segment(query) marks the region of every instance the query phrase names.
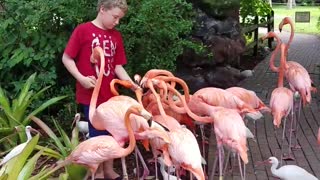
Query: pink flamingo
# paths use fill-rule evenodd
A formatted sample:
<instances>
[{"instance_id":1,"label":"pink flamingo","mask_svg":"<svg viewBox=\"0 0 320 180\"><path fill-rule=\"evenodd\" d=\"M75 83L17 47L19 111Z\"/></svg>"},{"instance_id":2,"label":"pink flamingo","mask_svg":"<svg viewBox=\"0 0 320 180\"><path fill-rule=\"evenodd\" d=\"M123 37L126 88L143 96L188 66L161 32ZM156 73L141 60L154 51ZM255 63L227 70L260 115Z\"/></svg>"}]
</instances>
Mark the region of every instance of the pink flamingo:
<instances>
[{"instance_id":1,"label":"pink flamingo","mask_svg":"<svg viewBox=\"0 0 320 180\"><path fill-rule=\"evenodd\" d=\"M291 112L293 119L293 92L289 89L283 86L284 72L286 67L285 60L285 45L281 43L281 61L279 71L278 83L278 87L277 88L273 90L270 101L270 105L272 114L274 119L273 122L275 126L279 127L281 123L281 120L284 116L285 120L283 126L283 130L281 148L281 161L282 163L283 155L283 143L285 136L285 132L286 118L289 114ZM293 158L291 154L291 134L292 132L290 130L290 138L288 158L292 159ZM294 121L291 121L291 128L292 126L292 122Z\"/></svg>"},{"instance_id":2,"label":"pink flamingo","mask_svg":"<svg viewBox=\"0 0 320 180\"><path fill-rule=\"evenodd\" d=\"M92 97L90 102L89 111L89 118L92 125L98 130L106 130L110 132L115 140L116 140L122 147L128 139L129 135L125 126L124 120L124 116L129 107L133 106L139 106L144 109L143 112L147 115L151 117L151 114L145 110L138 102L132 98L128 96L115 96L111 98L106 102L103 103L96 107L97 97L98 96L104 72L104 68L105 62L103 51L100 47L96 47L93 51L93 55L95 59L100 59L100 69L96 85L93 91ZM160 137L166 139L167 142L169 142L168 137L165 132L160 132L156 130L150 129L145 119L139 116L133 115L129 118L133 120L132 122L133 130L137 133L142 130L146 130L149 132L144 134L144 136L137 134L136 135L137 138L145 139L147 138ZM121 158L122 163L124 178L128 177L124 158ZM147 176L148 172L147 166L145 164L144 169L144 176ZM117 83L121 83L121 81L114 80L111 84ZM140 97L139 90L140 89L136 89L137 96ZM117 93L114 89L114 84L112 87L113 93ZM143 159L140 155L139 158Z\"/></svg>"},{"instance_id":3,"label":"pink flamingo","mask_svg":"<svg viewBox=\"0 0 320 180\"><path fill-rule=\"evenodd\" d=\"M160 120L158 119L154 120L162 124L162 123L158 121L164 121L163 123L167 125L170 131L168 133L172 143L163 145L161 149L162 149L164 157L165 163L168 166L174 165L177 170L181 167L186 170L190 171L198 180L205 180L205 177L201 162L202 162L202 159L200 151L199 146L195 137L191 131L184 126L179 125L175 119L169 116L164 117L160 115ZM176 173L179 179L179 172Z\"/></svg>"},{"instance_id":4,"label":"pink flamingo","mask_svg":"<svg viewBox=\"0 0 320 180\"><path fill-rule=\"evenodd\" d=\"M301 97L299 102L298 109L298 115L292 120L294 121L293 130L295 134L296 143L294 147L296 148L300 148L301 147L297 145L297 122L300 117L302 103L304 105L311 103L311 91L315 92L316 88L312 87L312 82L310 78L309 74L305 68L301 65L298 63L294 61L286 61L285 68L284 76L285 76L289 84L292 91L295 92L299 92L300 97ZM273 37L278 41L277 46L270 59L270 68L275 72L279 72L279 68L275 66L274 67L275 54L279 51L281 43L281 41L279 37L273 32L270 32L264 36L263 39ZM291 29L292 29L290 38L289 43L291 43L293 36L293 28L291 20L287 18L285 18L285 19L282 24L286 23L290 23L291 25ZM288 46L286 46L282 53L284 53L286 59L287 56L287 52Z\"/></svg>"},{"instance_id":5,"label":"pink flamingo","mask_svg":"<svg viewBox=\"0 0 320 180\"><path fill-rule=\"evenodd\" d=\"M97 136L84 141L79 144L65 160L50 171L45 175L47 176L55 171L60 168L71 163L82 165L88 167L91 173L91 179L94 180L95 172L97 171L99 164L105 161L117 158L121 158L126 156L130 154L133 150L136 144L136 140L134 134L130 121L130 115L133 114L141 116L147 120L151 118L150 114L146 114L144 109L140 106L131 106L125 114L125 125L127 129L129 136L129 144L127 148L123 148L112 136L107 135ZM86 175L86 180L89 174Z\"/></svg>"},{"instance_id":6,"label":"pink flamingo","mask_svg":"<svg viewBox=\"0 0 320 180\"><path fill-rule=\"evenodd\" d=\"M229 92L223 89L211 87L206 87L208 88L203 88L195 92L190 99L191 102L193 98L200 99L205 103L212 106L221 106L226 108L235 109L240 113L242 114L247 113L249 112L253 114L257 114L257 110L256 110L236 96ZM194 109L196 114L200 115L204 114L200 111L206 111L205 109L201 109L197 108L198 109Z\"/></svg>"},{"instance_id":7,"label":"pink flamingo","mask_svg":"<svg viewBox=\"0 0 320 180\"><path fill-rule=\"evenodd\" d=\"M248 90L244 88L240 87L232 87L225 90L229 92L230 92L239 98L244 102L249 105L254 109L255 109L260 112L269 112L271 111L269 107L266 106L256 94L254 91ZM254 124L254 135L256 135L256 118L251 118L251 117L250 114L251 113L249 113L245 115L249 117L253 120ZM259 116L262 117L262 114ZM258 115L257 117L259 117Z\"/></svg>"},{"instance_id":8,"label":"pink flamingo","mask_svg":"<svg viewBox=\"0 0 320 180\"><path fill-rule=\"evenodd\" d=\"M246 129L247 129L244 123L242 118L236 109L231 109L217 106L213 106L205 102L201 98L197 98L192 96L188 104L191 110L196 112L200 112L204 115L208 115L212 118L214 126L214 131L216 135L219 158L219 168L220 178L222 178L223 160L222 161L223 153L223 145L225 145L234 151L238 153L239 157L238 157L239 163L239 168L241 167L240 160L240 156L244 163L244 164L248 164L247 145L246 137L247 139ZM213 179L217 158L214 164L210 179ZM241 174L242 178L245 178L245 174L242 174L242 170L240 169Z\"/></svg>"}]
</instances>

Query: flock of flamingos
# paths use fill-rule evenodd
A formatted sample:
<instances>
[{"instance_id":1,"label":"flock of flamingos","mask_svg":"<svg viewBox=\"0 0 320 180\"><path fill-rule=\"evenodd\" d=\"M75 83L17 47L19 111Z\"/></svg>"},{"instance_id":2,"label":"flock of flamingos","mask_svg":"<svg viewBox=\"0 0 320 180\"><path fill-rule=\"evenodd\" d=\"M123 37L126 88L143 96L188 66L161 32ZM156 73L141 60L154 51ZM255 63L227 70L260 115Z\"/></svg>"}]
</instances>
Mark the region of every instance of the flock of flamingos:
<instances>
[{"instance_id":1,"label":"flock of flamingos","mask_svg":"<svg viewBox=\"0 0 320 180\"><path fill-rule=\"evenodd\" d=\"M233 87L226 89L210 87L200 89L191 95L186 83L168 71L155 69L149 71L142 77L136 75L135 80L138 85L117 79L113 80L111 84L112 92L116 95L106 102L96 107L96 103L104 71L105 60L102 49L98 47L94 49L94 55L100 62L97 84L94 89L90 105L89 116L91 122L97 129L109 131L113 136L106 135L90 138L81 142L71 154L61 163L57 164L55 170L71 163L83 165L88 168L93 180L98 167L101 162L111 159L121 158L123 178L128 180L128 176L124 158L135 150L137 159L141 161L145 169L147 168L136 145L138 139L147 151L151 148L156 167L157 161L161 162L163 179L180 179L181 171L190 171L190 179L195 178L199 180L215 179L214 173L218 167L219 179L223 179L225 172L224 162L228 160L229 156L225 157L224 150L233 153L238 161L241 178L245 180L245 165L249 162L248 155L247 138L254 138L256 130L252 133L246 126L246 119L260 119L266 111L273 115L273 123L278 129L283 123L283 143L286 129L290 131L290 139L287 156L283 155L285 150L282 143L281 148L280 165L283 159L293 158L291 154L291 139L297 127L299 115L302 108L311 102L311 93L316 91L308 73L305 68L296 62L287 60L289 47L294 35L294 29L291 19L286 16L279 25L280 32L284 25L291 24L291 34L289 42L285 45L275 32L269 32L261 39L275 38L277 42L276 48L272 53L270 60L270 69L278 74L278 86L272 92L269 107L262 102L254 92L240 87ZM216 157L207 157L215 159L211 175L209 178L204 167L205 161L200 147L195 136L195 125L203 125L211 124L216 137L217 147ZM278 168L279 162L276 157L270 157L265 163L271 164L271 171L274 176L282 179L298 180L318 179L305 170L295 165L288 165ZM117 84L131 89L135 92L136 98L118 94L116 88ZM276 67L274 62L279 51L281 55L279 67ZM148 174L147 169L141 176L137 175L140 179L144 179ZM290 127L285 127L287 116L290 121ZM174 176L168 167L174 167L176 172ZM284 87L285 79L291 88ZM157 180L158 178L157 166L155 174ZM164 171L164 165L168 170ZM317 138L320 144L320 137Z\"/></svg>"}]
</instances>

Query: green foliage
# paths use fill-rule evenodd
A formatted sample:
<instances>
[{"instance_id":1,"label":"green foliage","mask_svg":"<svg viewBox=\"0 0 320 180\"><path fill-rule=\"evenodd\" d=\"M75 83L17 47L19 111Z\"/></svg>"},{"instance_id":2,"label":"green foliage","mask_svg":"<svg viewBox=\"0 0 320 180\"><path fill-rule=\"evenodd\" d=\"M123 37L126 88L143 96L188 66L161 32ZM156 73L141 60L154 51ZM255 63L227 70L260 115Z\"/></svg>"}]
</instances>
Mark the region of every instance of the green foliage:
<instances>
[{"instance_id":1,"label":"green foliage","mask_svg":"<svg viewBox=\"0 0 320 180\"><path fill-rule=\"evenodd\" d=\"M128 62L126 69L130 74L137 73L143 74L148 70L156 68L171 70L175 70L175 61L177 56L183 52L183 47L188 46L196 46L192 42L186 39L190 34L192 30L194 14L192 12L192 5L182 0L150 0L132 1L128 1L130 8L128 13L119 25L119 30L122 32L127 54Z\"/></svg>"},{"instance_id":2,"label":"green foliage","mask_svg":"<svg viewBox=\"0 0 320 180\"><path fill-rule=\"evenodd\" d=\"M2 15L0 23L0 76L2 88L16 91L21 88L24 78L29 76L36 71L38 72L38 79L40 79L36 85L38 87L56 84L57 75L56 72L57 62L61 62L61 55L71 32L74 27L81 22L86 21L94 17L95 13L95 5L92 1L86 0L35 0L31 1L27 0L2 0L0 2L5 11Z\"/></svg>"},{"instance_id":3,"label":"green foliage","mask_svg":"<svg viewBox=\"0 0 320 180\"><path fill-rule=\"evenodd\" d=\"M35 148L35 147L38 142L39 138L39 134L38 134L29 141L24 148L21 153L9 160L0 170L0 179L6 179L11 180L16 179L20 180L25 179L32 179L32 173L35 168L36 163L39 158L42 154L43 151L40 151L34 155L30 158L29 157L32 153ZM45 167L44 166L40 172L39 172L37 176L40 177L45 173L48 172L49 168Z\"/></svg>"},{"instance_id":4,"label":"green foliage","mask_svg":"<svg viewBox=\"0 0 320 180\"><path fill-rule=\"evenodd\" d=\"M45 133L49 136L50 140L48 144L50 147L54 147L54 149L46 148L47 155L54 157L53 155L59 155L55 157L58 159L65 159L79 143L79 131L77 127L75 127L72 131L71 138L69 138L66 132L57 121L53 119L55 125L55 129L57 129L56 133L46 124L40 119L34 116L30 117L37 125L43 129ZM86 170L83 166L73 165L73 164L66 167L66 175L71 179L82 179L85 175ZM54 170L49 173L44 176L47 176L55 171Z\"/></svg>"},{"instance_id":5,"label":"green foliage","mask_svg":"<svg viewBox=\"0 0 320 180\"><path fill-rule=\"evenodd\" d=\"M40 105L36 107L31 108L32 103L36 100L50 87L46 87L35 93L31 87L35 80L36 74L37 73L33 73L27 80L23 86L19 94L16 95L16 97L10 98L6 94L4 90L0 86L0 107L1 105L0 114L0 135L7 135L14 130L16 126L23 126L23 128L28 125L29 125L30 121L29 117L32 115L36 115L48 107L52 105L65 97L63 96L52 98L44 102ZM20 134L20 142L24 142L26 140L25 135Z\"/></svg>"},{"instance_id":6,"label":"green foliage","mask_svg":"<svg viewBox=\"0 0 320 180\"><path fill-rule=\"evenodd\" d=\"M240 14L242 21L243 24L252 24L254 20L255 16L263 17L259 20L262 21L266 21L266 19L267 15L271 13L272 9L268 3L267 1L261 0L241 0L240 3Z\"/></svg>"}]
</instances>

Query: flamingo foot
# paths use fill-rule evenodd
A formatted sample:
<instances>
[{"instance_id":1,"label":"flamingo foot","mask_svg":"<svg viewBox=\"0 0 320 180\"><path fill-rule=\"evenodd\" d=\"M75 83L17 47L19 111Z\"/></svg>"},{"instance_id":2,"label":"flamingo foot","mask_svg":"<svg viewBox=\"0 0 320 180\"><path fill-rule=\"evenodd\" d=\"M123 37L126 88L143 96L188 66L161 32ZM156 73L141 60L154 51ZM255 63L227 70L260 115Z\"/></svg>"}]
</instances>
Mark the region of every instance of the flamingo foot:
<instances>
[{"instance_id":1,"label":"flamingo foot","mask_svg":"<svg viewBox=\"0 0 320 180\"><path fill-rule=\"evenodd\" d=\"M284 154L284 156L282 158L283 160L288 161L294 161L295 159L292 154Z\"/></svg>"}]
</instances>

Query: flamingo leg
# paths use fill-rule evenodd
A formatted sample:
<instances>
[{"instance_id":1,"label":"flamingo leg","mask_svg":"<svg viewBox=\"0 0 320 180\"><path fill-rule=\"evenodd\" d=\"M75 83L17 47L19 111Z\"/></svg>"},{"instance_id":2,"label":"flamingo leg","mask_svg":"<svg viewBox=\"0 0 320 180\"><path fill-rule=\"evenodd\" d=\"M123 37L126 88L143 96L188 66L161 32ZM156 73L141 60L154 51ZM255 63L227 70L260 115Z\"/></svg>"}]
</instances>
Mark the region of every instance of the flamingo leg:
<instances>
[{"instance_id":1,"label":"flamingo leg","mask_svg":"<svg viewBox=\"0 0 320 180\"><path fill-rule=\"evenodd\" d=\"M123 178L124 180L128 180L128 176L126 164L125 159L125 157L122 157L121 160L122 167L123 173Z\"/></svg>"},{"instance_id":2,"label":"flamingo leg","mask_svg":"<svg viewBox=\"0 0 320 180\"><path fill-rule=\"evenodd\" d=\"M138 151L136 146L135 149L135 154L136 168L136 175L139 180L140 175L140 171L138 157Z\"/></svg>"},{"instance_id":3,"label":"flamingo leg","mask_svg":"<svg viewBox=\"0 0 320 180\"><path fill-rule=\"evenodd\" d=\"M215 175L216 167L218 160L218 159L217 155L216 155L212 169L211 174L209 180L213 180Z\"/></svg>"},{"instance_id":4,"label":"flamingo leg","mask_svg":"<svg viewBox=\"0 0 320 180\"><path fill-rule=\"evenodd\" d=\"M206 154L205 150L206 152L205 148L206 138L204 132L204 124L200 124L199 127L200 127L202 142L202 157L205 158L206 158ZM206 175L206 164L203 164L204 175L205 173Z\"/></svg>"},{"instance_id":5,"label":"flamingo leg","mask_svg":"<svg viewBox=\"0 0 320 180\"><path fill-rule=\"evenodd\" d=\"M288 154L284 157L282 158L285 160L293 160L295 159L292 154L291 148L292 140L292 133L294 132L290 131L289 134L289 139ZM294 121L295 121L293 109L291 111L291 120L290 129L294 128L293 127Z\"/></svg>"},{"instance_id":6,"label":"flamingo leg","mask_svg":"<svg viewBox=\"0 0 320 180\"><path fill-rule=\"evenodd\" d=\"M283 156L283 148L284 150L283 144L285 139L285 135L286 125L287 117L285 117L283 125L282 137L281 146L281 154L280 163L280 167L282 165L282 161L284 157Z\"/></svg>"},{"instance_id":7,"label":"flamingo leg","mask_svg":"<svg viewBox=\"0 0 320 180\"><path fill-rule=\"evenodd\" d=\"M223 159L224 153L222 144L220 144L218 145L219 153L219 179L223 179L223 174L222 172L223 168Z\"/></svg>"},{"instance_id":8,"label":"flamingo leg","mask_svg":"<svg viewBox=\"0 0 320 180\"><path fill-rule=\"evenodd\" d=\"M139 179L145 179L149 174L149 170L146 164L140 151L136 146L136 152L141 162L144 169L142 177Z\"/></svg>"},{"instance_id":9,"label":"flamingo leg","mask_svg":"<svg viewBox=\"0 0 320 180\"><path fill-rule=\"evenodd\" d=\"M227 155L224 169L223 173L225 176L227 168L228 167L228 163L231 161L230 158L231 151L229 150ZM231 166L232 166L232 165L231 164Z\"/></svg>"},{"instance_id":10,"label":"flamingo leg","mask_svg":"<svg viewBox=\"0 0 320 180\"><path fill-rule=\"evenodd\" d=\"M242 180L244 179L244 175L243 174L241 161L239 153L237 153L238 162L239 166L240 175Z\"/></svg>"},{"instance_id":11,"label":"flamingo leg","mask_svg":"<svg viewBox=\"0 0 320 180\"><path fill-rule=\"evenodd\" d=\"M302 109L302 98L300 98L299 103L298 110L298 114L299 115L295 116L295 122L293 131L294 130L295 141L295 145L291 148L296 149L301 149L301 147L299 144L298 146L297 133L299 127L298 123L299 125L298 121L299 121Z\"/></svg>"},{"instance_id":12,"label":"flamingo leg","mask_svg":"<svg viewBox=\"0 0 320 180\"><path fill-rule=\"evenodd\" d=\"M155 157L155 173L156 179L154 180L158 180L158 174L157 161L157 157Z\"/></svg>"}]
</instances>

